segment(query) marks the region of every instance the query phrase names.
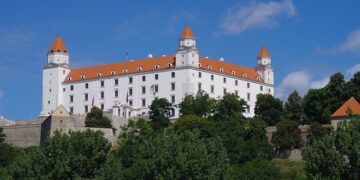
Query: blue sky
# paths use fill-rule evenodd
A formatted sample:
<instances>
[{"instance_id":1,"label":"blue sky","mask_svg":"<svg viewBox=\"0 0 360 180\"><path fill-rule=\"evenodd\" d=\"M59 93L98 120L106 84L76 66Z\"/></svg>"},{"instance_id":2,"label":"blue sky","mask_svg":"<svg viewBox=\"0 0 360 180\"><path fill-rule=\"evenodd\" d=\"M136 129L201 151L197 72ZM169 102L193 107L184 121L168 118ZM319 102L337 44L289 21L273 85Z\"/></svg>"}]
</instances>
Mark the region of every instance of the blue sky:
<instances>
[{"instance_id":1,"label":"blue sky","mask_svg":"<svg viewBox=\"0 0 360 180\"><path fill-rule=\"evenodd\" d=\"M177 40L185 25L189 24L197 38L197 45L202 56L207 56L217 59L223 56L226 61L245 66L252 67L256 66L256 56L262 45L266 45L271 54L275 70L276 96L283 99L287 97L288 93L296 89L303 94L307 89L322 86L327 82L329 76L336 72L342 72L348 79L355 71L360 70L360 18L360 0L339 1L317 0L318 1L304 0L300 1L282 0L263 1L257 0L233 1L196 1L192 0L172 1L141 1L137 0L127 1L97 1L93 0L81 1L68 0L58 1L24 1L14 0L2 2L0 8L0 114L10 119L25 119L35 117L41 112L41 89L42 67L46 62L46 54L56 35L60 34L70 53L71 66L75 68L84 66L116 62L125 60L125 51L128 50L130 59L144 58L151 52L154 56L174 54L177 46Z\"/></svg>"}]
</instances>

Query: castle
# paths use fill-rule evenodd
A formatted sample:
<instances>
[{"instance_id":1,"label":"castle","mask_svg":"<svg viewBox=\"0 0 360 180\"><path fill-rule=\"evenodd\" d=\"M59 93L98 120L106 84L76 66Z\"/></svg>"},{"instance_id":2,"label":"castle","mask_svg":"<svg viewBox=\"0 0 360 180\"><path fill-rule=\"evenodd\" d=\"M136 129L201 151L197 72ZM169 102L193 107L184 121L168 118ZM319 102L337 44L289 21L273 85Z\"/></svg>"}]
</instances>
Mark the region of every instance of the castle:
<instances>
[{"instance_id":1,"label":"castle","mask_svg":"<svg viewBox=\"0 0 360 180\"><path fill-rule=\"evenodd\" d=\"M43 68L42 109L41 116L49 116L55 109L61 105L72 114L85 114L90 111L92 106L97 106L106 112L110 112L115 117L129 118L134 116L147 115L149 109L148 107L155 98L167 98L175 107L172 113L173 118L179 117L179 109L175 106L180 103L185 95L200 95L204 92L213 98L218 98L227 93L233 93L247 101L248 107L245 116L250 117L254 115L254 108L257 94L262 93L274 94L274 73L270 55L266 48L262 47L257 57L257 63L254 69L229 63L222 58L218 60L200 56L195 36L187 25L179 38L178 47L174 55L154 57L150 54L147 58L135 60L128 60L123 62L80 68L71 68L68 50L59 36L57 36L49 51L47 64Z\"/></svg>"}]
</instances>

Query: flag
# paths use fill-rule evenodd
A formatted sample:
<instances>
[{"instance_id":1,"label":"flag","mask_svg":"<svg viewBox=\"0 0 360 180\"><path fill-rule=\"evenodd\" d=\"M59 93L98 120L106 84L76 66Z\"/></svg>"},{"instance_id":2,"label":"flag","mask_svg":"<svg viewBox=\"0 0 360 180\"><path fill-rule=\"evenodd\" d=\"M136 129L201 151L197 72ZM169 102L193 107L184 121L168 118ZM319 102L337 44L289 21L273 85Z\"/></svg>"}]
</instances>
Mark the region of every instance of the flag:
<instances>
[{"instance_id":1,"label":"flag","mask_svg":"<svg viewBox=\"0 0 360 180\"><path fill-rule=\"evenodd\" d=\"M127 49L125 53L126 57L126 60L128 60L128 56L129 56L128 50Z\"/></svg>"}]
</instances>

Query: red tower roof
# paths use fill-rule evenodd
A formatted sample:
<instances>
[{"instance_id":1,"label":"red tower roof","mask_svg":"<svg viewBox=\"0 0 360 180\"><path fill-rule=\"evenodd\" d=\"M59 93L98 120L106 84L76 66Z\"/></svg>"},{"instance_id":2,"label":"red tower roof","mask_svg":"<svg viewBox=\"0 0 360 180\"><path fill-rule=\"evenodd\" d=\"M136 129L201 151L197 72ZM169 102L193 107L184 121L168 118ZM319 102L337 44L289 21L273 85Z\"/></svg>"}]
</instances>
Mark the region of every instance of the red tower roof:
<instances>
[{"instance_id":1,"label":"red tower roof","mask_svg":"<svg viewBox=\"0 0 360 180\"><path fill-rule=\"evenodd\" d=\"M189 25L186 25L186 26L180 38L181 39L196 39L191 30Z\"/></svg>"},{"instance_id":2,"label":"red tower roof","mask_svg":"<svg viewBox=\"0 0 360 180\"><path fill-rule=\"evenodd\" d=\"M49 51L52 52L65 52L66 54L67 50L67 49L64 44L59 35L57 35L57 36L51 47Z\"/></svg>"},{"instance_id":3,"label":"red tower roof","mask_svg":"<svg viewBox=\"0 0 360 180\"><path fill-rule=\"evenodd\" d=\"M258 55L259 58L270 58L270 54L266 48L267 47L263 46L260 51Z\"/></svg>"}]
</instances>

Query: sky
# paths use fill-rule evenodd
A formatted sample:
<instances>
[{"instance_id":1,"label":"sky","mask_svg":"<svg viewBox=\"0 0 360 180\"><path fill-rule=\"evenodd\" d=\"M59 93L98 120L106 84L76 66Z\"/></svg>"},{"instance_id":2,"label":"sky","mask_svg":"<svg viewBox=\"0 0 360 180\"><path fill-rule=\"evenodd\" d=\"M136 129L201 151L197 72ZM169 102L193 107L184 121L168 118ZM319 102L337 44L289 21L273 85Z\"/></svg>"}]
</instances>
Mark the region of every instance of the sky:
<instances>
[{"instance_id":1,"label":"sky","mask_svg":"<svg viewBox=\"0 0 360 180\"><path fill-rule=\"evenodd\" d=\"M70 63L73 68L124 61L128 50L129 59L144 58L150 53L156 56L175 54L178 38L186 25L188 24L197 38L197 46L201 55L217 59L223 56L225 61L248 67L255 67L257 55L261 47L265 45L270 53L275 71L275 96L283 100L295 89L302 95L310 88L318 88L325 85L331 75L337 72L343 73L346 79L350 79L355 72L360 70L360 4L358 0L331 1L327 0L280 0L204 1L185 0L177 1L168 0L158 1L137 0L125 1L96 0L78 1L73 0L51 1L40 0L36 1L3 0L0 7L0 116L15 120L27 119L37 117L41 111L42 81L42 69L47 60L46 55L57 34L61 36L70 54Z\"/></svg>"}]
</instances>

